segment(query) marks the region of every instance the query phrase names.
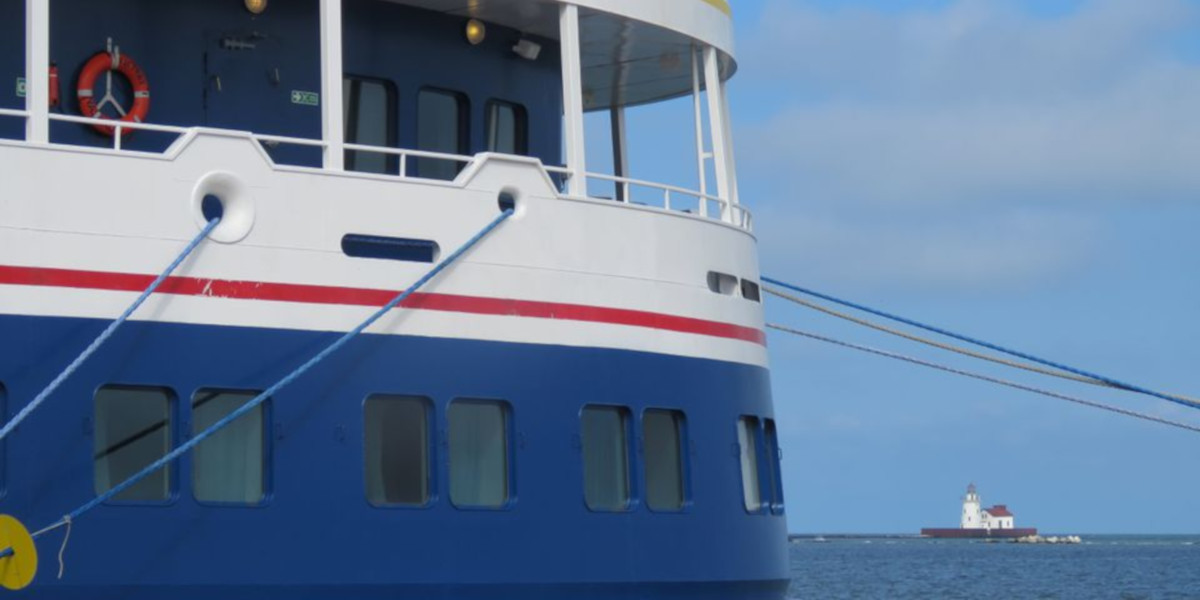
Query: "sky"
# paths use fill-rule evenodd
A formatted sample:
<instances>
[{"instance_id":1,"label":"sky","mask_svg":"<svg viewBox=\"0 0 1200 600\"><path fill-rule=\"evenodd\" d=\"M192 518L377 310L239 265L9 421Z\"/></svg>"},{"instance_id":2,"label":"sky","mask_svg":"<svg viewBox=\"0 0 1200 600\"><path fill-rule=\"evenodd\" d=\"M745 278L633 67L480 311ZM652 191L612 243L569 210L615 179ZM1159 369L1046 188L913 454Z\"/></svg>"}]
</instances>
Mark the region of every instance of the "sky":
<instances>
[{"instance_id":1,"label":"sky","mask_svg":"<svg viewBox=\"0 0 1200 600\"><path fill-rule=\"evenodd\" d=\"M755 213L763 273L1147 387L1200 396L1200 237L1200 2L1191 0L745 0L734 3L739 71L730 86L741 198ZM956 526L966 485L976 482L985 504L1007 503L1020 525L1061 533L1200 533L1198 435L780 334L769 334L774 398L781 438L789 528L794 532L916 533L923 526ZM767 320L1200 425L1200 412L1162 401L1006 370L863 329L769 297ZM689 113L650 108L629 116L632 175L650 167L681 173L692 168Z\"/></svg>"}]
</instances>

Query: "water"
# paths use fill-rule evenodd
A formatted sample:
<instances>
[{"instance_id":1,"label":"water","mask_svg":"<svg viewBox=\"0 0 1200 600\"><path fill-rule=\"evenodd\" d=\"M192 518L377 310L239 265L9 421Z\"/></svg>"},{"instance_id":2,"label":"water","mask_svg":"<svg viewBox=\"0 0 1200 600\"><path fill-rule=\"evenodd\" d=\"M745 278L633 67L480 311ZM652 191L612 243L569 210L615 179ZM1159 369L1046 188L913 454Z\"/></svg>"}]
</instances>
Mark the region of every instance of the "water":
<instances>
[{"instance_id":1,"label":"water","mask_svg":"<svg viewBox=\"0 0 1200 600\"><path fill-rule=\"evenodd\" d=\"M826 542L797 538L790 546L792 582L788 599L947 599L1018 598L1066 600L1104 598L1127 600L1154 599L1200 599L1200 536L1083 536L1083 545L1033 545L962 540L900 539L830 539Z\"/></svg>"}]
</instances>

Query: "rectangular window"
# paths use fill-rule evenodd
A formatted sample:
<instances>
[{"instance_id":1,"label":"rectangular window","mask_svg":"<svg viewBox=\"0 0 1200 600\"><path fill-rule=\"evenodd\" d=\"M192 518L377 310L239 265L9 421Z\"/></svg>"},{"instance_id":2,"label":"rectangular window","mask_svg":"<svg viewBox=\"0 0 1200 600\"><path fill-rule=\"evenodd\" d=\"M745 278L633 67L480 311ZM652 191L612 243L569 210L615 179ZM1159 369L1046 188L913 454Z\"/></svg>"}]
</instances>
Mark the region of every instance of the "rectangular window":
<instances>
[{"instance_id":1,"label":"rectangular window","mask_svg":"<svg viewBox=\"0 0 1200 600\"><path fill-rule=\"evenodd\" d=\"M621 511L627 509L631 499L629 468L629 411L623 407L609 406L586 406L581 413L581 432L585 501L590 509L600 511Z\"/></svg>"},{"instance_id":2,"label":"rectangular window","mask_svg":"<svg viewBox=\"0 0 1200 600\"><path fill-rule=\"evenodd\" d=\"M528 130L526 112L524 107L517 104L495 100L490 100L487 105L486 122L488 151L508 154L523 155L528 154Z\"/></svg>"},{"instance_id":3,"label":"rectangular window","mask_svg":"<svg viewBox=\"0 0 1200 600\"><path fill-rule=\"evenodd\" d=\"M258 504L266 499L266 442L269 430L265 418L265 403L258 405L198 444L193 451L193 493L196 500L203 502L242 504ZM192 398L192 432L193 436L212 426L257 396L257 392L228 391L201 389Z\"/></svg>"},{"instance_id":4,"label":"rectangular window","mask_svg":"<svg viewBox=\"0 0 1200 600\"><path fill-rule=\"evenodd\" d=\"M388 81L355 77L345 77L343 85L345 141L349 143L385 147L395 147L396 128L395 119L397 108L395 85ZM345 170L375 173L392 173L398 171L397 156L375 152L346 150L345 155Z\"/></svg>"},{"instance_id":5,"label":"rectangular window","mask_svg":"<svg viewBox=\"0 0 1200 600\"><path fill-rule=\"evenodd\" d=\"M762 509L762 496L760 486L758 459L758 444L757 440L759 425L758 419L754 417L743 416L738 419L738 440L742 478L744 505L747 511L758 512Z\"/></svg>"},{"instance_id":6,"label":"rectangular window","mask_svg":"<svg viewBox=\"0 0 1200 600\"><path fill-rule=\"evenodd\" d=\"M779 447L775 421L771 419L766 419L764 427L768 466L771 482L771 509L776 512L782 511L784 504L781 473L781 453Z\"/></svg>"},{"instance_id":7,"label":"rectangular window","mask_svg":"<svg viewBox=\"0 0 1200 600\"><path fill-rule=\"evenodd\" d=\"M366 491L368 501L375 505L399 505L416 506L428 504L430 497L430 403L426 398L394 395L375 395L368 398L364 406L364 424Z\"/></svg>"},{"instance_id":8,"label":"rectangular window","mask_svg":"<svg viewBox=\"0 0 1200 600\"><path fill-rule=\"evenodd\" d=\"M507 504L509 497L509 411L507 405L500 402L476 400L457 400L451 403L448 411L449 431L450 499L456 506L497 508Z\"/></svg>"},{"instance_id":9,"label":"rectangular window","mask_svg":"<svg viewBox=\"0 0 1200 600\"><path fill-rule=\"evenodd\" d=\"M165 455L171 449L173 429L173 399L170 390L152 387L104 386L95 394L94 461L94 489L97 494L105 493ZM171 464L151 474L113 498L117 501L142 502L163 502L171 497Z\"/></svg>"},{"instance_id":10,"label":"rectangular window","mask_svg":"<svg viewBox=\"0 0 1200 600\"><path fill-rule=\"evenodd\" d=\"M419 150L462 155L467 153L468 111L466 96L453 92L429 89L422 89L418 95L418 117L417 146ZM453 180L465 163L439 158L417 158L417 175L425 178L447 180Z\"/></svg>"},{"instance_id":11,"label":"rectangular window","mask_svg":"<svg viewBox=\"0 0 1200 600\"><path fill-rule=\"evenodd\" d=\"M684 418L682 412L670 410L650 409L643 414L643 431L647 505L651 510L668 511L677 511L683 508L685 498L683 464L683 434Z\"/></svg>"}]
</instances>

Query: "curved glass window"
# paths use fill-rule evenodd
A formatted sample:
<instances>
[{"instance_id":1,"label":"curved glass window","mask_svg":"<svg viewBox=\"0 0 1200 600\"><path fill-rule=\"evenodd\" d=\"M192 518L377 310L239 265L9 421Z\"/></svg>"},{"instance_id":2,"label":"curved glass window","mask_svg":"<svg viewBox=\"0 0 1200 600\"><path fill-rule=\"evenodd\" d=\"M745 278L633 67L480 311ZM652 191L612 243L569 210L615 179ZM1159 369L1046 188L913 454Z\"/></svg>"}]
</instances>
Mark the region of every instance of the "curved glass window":
<instances>
[{"instance_id":1,"label":"curved glass window","mask_svg":"<svg viewBox=\"0 0 1200 600\"><path fill-rule=\"evenodd\" d=\"M258 405L198 444L193 451L192 470L193 496L202 502L242 504L258 504L266 498L266 454L267 432L264 403ZM192 432L195 436L257 397L257 392L211 390L203 389L196 392L192 401Z\"/></svg>"},{"instance_id":2,"label":"curved glass window","mask_svg":"<svg viewBox=\"0 0 1200 600\"><path fill-rule=\"evenodd\" d=\"M366 496L371 503L377 505L424 505L430 501L430 453L429 449L430 411L428 400L420 397L385 395L376 395L368 398L364 406Z\"/></svg>"},{"instance_id":3,"label":"curved glass window","mask_svg":"<svg viewBox=\"0 0 1200 600\"><path fill-rule=\"evenodd\" d=\"M758 457L758 437L759 421L756 417L743 416L738 419L737 433L741 468L744 505L747 511L758 512L762 509L762 495L760 485Z\"/></svg>"},{"instance_id":4,"label":"curved glass window","mask_svg":"<svg viewBox=\"0 0 1200 600\"><path fill-rule=\"evenodd\" d=\"M646 411L643 416L643 431L647 506L652 510L669 511L682 510L685 499L683 451L683 412L671 410L652 409Z\"/></svg>"},{"instance_id":5,"label":"curved glass window","mask_svg":"<svg viewBox=\"0 0 1200 600\"><path fill-rule=\"evenodd\" d=\"M497 508L504 506L510 498L509 483L509 410L504 402L473 400L454 400L448 409L449 433L450 497L455 506Z\"/></svg>"},{"instance_id":6,"label":"curved glass window","mask_svg":"<svg viewBox=\"0 0 1200 600\"><path fill-rule=\"evenodd\" d=\"M95 399L94 454L94 490L97 495L107 492L165 455L171 449L174 424L171 391L156 387L104 386L97 391ZM172 465L168 464L114 497L115 501L138 502L161 502L170 499Z\"/></svg>"},{"instance_id":7,"label":"curved glass window","mask_svg":"<svg viewBox=\"0 0 1200 600\"><path fill-rule=\"evenodd\" d=\"M590 509L600 511L621 511L628 508L631 498L629 468L629 411L623 407L609 406L587 406L581 412L581 434L585 496L586 504Z\"/></svg>"},{"instance_id":8,"label":"curved glass window","mask_svg":"<svg viewBox=\"0 0 1200 600\"><path fill-rule=\"evenodd\" d=\"M528 128L525 108L517 104L495 100L490 100L487 105L486 121L487 135L487 147L489 151L509 154L524 155L528 153Z\"/></svg>"}]
</instances>

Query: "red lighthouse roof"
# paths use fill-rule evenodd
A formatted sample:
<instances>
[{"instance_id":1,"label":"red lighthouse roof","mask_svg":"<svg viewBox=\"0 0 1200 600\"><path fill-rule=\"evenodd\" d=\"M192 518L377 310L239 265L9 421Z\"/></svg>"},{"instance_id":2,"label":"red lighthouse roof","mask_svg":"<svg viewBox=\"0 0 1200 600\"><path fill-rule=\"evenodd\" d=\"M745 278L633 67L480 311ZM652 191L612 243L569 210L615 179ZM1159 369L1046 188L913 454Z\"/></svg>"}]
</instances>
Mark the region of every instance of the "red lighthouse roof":
<instances>
[{"instance_id":1,"label":"red lighthouse roof","mask_svg":"<svg viewBox=\"0 0 1200 600\"><path fill-rule=\"evenodd\" d=\"M1013 517L1012 513L1007 509L1006 505L996 505L990 508L984 509L987 513L994 517Z\"/></svg>"}]
</instances>

